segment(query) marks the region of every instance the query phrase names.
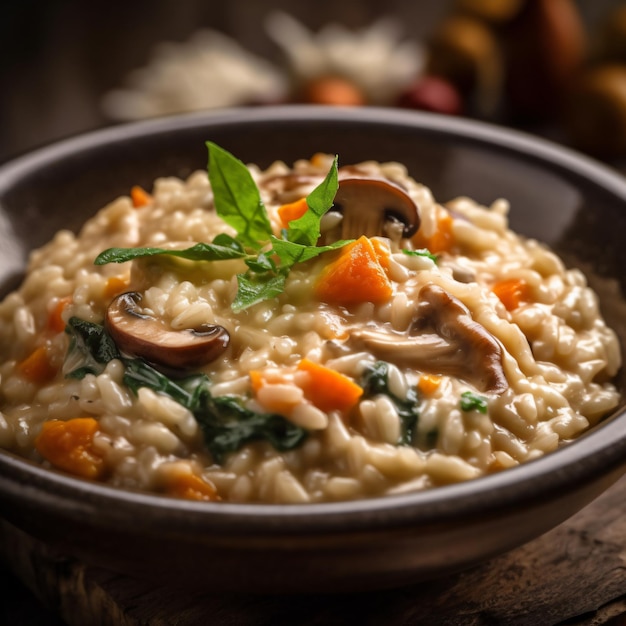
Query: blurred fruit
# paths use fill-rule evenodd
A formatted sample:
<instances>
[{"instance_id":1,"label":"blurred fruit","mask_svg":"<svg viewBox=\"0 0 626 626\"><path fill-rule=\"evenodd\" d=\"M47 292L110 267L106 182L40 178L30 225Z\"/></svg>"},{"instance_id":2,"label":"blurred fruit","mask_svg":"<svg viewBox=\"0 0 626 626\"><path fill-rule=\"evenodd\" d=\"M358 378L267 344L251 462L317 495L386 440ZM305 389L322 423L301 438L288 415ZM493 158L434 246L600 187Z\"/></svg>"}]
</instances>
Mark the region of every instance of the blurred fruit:
<instances>
[{"instance_id":1,"label":"blurred fruit","mask_svg":"<svg viewBox=\"0 0 626 626\"><path fill-rule=\"evenodd\" d=\"M611 61L626 62L626 4L624 4L610 12L599 34L599 55L602 60Z\"/></svg>"},{"instance_id":2,"label":"blurred fruit","mask_svg":"<svg viewBox=\"0 0 626 626\"><path fill-rule=\"evenodd\" d=\"M357 106L366 104L364 95L357 85L347 79L336 76L323 76L311 80L303 86L300 92L298 100L305 103L325 105L348 106Z\"/></svg>"},{"instance_id":3,"label":"blurred fruit","mask_svg":"<svg viewBox=\"0 0 626 626\"><path fill-rule=\"evenodd\" d=\"M626 154L626 65L615 64L597 67L585 72L572 92L568 104L566 119L566 125L573 144L582 150L600 157L609 158Z\"/></svg>"},{"instance_id":4,"label":"blurred fruit","mask_svg":"<svg viewBox=\"0 0 626 626\"><path fill-rule=\"evenodd\" d=\"M443 78L435 76L425 76L418 79L398 96L396 105L400 107L445 114L452 115L461 115L463 107L462 98L453 84Z\"/></svg>"},{"instance_id":5,"label":"blurred fruit","mask_svg":"<svg viewBox=\"0 0 626 626\"><path fill-rule=\"evenodd\" d=\"M427 73L445 78L457 88L465 99L471 99L480 114L490 115L496 106L500 93L502 70L502 63L500 47L491 29L479 20L464 15L453 15L445 20L434 33L430 43Z\"/></svg>"},{"instance_id":6,"label":"blurred fruit","mask_svg":"<svg viewBox=\"0 0 626 626\"><path fill-rule=\"evenodd\" d=\"M498 24L509 21L519 12L524 0L457 0L456 5L457 9L493 24Z\"/></svg>"},{"instance_id":7,"label":"blurred fruit","mask_svg":"<svg viewBox=\"0 0 626 626\"><path fill-rule=\"evenodd\" d=\"M570 0L527 0L521 11L505 31L505 39L507 54L506 96L514 116L535 119L546 119L560 110L573 79L585 60L587 43L582 20L574 3Z\"/></svg>"}]
</instances>

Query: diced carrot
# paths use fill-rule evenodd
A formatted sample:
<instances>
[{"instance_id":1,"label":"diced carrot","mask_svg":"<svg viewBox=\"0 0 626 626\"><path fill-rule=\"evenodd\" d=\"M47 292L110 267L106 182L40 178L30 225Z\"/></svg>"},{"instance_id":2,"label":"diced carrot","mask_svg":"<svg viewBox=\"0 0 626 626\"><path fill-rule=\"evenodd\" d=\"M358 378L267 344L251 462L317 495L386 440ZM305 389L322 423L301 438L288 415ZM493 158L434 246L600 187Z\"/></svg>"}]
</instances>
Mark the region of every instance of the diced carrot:
<instances>
[{"instance_id":1,"label":"diced carrot","mask_svg":"<svg viewBox=\"0 0 626 626\"><path fill-rule=\"evenodd\" d=\"M111 299L127 290L129 285L128 281L124 278L114 276L107 279L107 282L105 286L103 296L104 294L105 299Z\"/></svg>"},{"instance_id":2,"label":"diced carrot","mask_svg":"<svg viewBox=\"0 0 626 626\"><path fill-rule=\"evenodd\" d=\"M35 447L39 454L57 468L82 477L96 480L102 477L105 471L104 460L93 447L94 436L99 428L98 422L90 417L73 418L67 421L53 420L44 423L40 433L35 441Z\"/></svg>"},{"instance_id":3,"label":"diced carrot","mask_svg":"<svg viewBox=\"0 0 626 626\"><path fill-rule=\"evenodd\" d=\"M522 279L509 279L498 282L494 285L492 291L496 294L507 310L511 311L517 308L524 302L528 302L532 300L530 287L527 282Z\"/></svg>"},{"instance_id":4,"label":"diced carrot","mask_svg":"<svg viewBox=\"0 0 626 626\"><path fill-rule=\"evenodd\" d=\"M339 410L347 413L357 404L364 390L350 378L334 370L305 358L299 362L298 369L308 373L308 381L303 387L304 394L316 407L324 411Z\"/></svg>"},{"instance_id":5,"label":"diced carrot","mask_svg":"<svg viewBox=\"0 0 626 626\"><path fill-rule=\"evenodd\" d=\"M52 332L59 333L64 331L66 324L63 318L63 313L67 307L72 301L72 296L66 296L68 297L59 298L55 305L50 312L47 323L47 328Z\"/></svg>"},{"instance_id":6,"label":"diced carrot","mask_svg":"<svg viewBox=\"0 0 626 626\"><path fill-rule=\"evenodd\" d=\"M261 387L265 384L265 379L261 371L257 370L253 370L249 372L252 388L255 393L257 393Z\"/></svg>"},{"instance_id":7,"label":"diced carrot","mask_svg":"<svg viewBox=\"0 0 626 626\"><path fill-rule=\"evenodd\" d=\"M417 385L417 387L420 392L425 395L430 395L434 393L439 387L441 383L441 377L436 375L428 374L424 374L420 376Z\"/></svg>"},{"instance_id":8,"label":"diced carrot","mask_svg":"<svg viewBox=\"0 0 626 626\"><path fill-rule=\"evenodd\" d=\"M362 236L356 241L342 248L338 257L323 269L315 285L315 296L324 302L343 305L357 304L365 302L381 303L390 299L393 292L391 283L380 261L372 242L369 238Z\"/></svg>"},{"instance_id":9,"label":"diced carrot","mask_svg":"<svg viewBox=\"0 0 626 626\"><path fill-rule=\"evenodd\" d=\"M139 208L144 206L148 204L152 201L152 196L146 191L141 187L136 185L131 188L130 195L132 203L135 208Z\"/></svg>"},{"instance_id":10,"label":"diced carrot","mask_svg":"<svg viewBox=\"0 0 626 626\"><path fill-rule=\"evenodd\" d=\"M34 349L29 356L17 363L17 369L19 373L30 381L37 384L43 384L50 381L56 375L57 370L50 362L46 345L42 345Z\"/></svg>"},{"instance_id":11,"label":"diced carrot","mask_svg":"<svg viewBox=\"0 0 626 626\"><path fill-rule=\"evenodd\" d=\"M442 210L437 219L437 227L434 233L430 237L425 237L419 230L412 239L415 248L427 248L431 253L436 254L450 250L454 243L454 238L452 230L453 219L449 213Z\"/></svg>"},{"instance_id":12,"label":"diced carrot","mask_svg":"<svg viewBox=\"0 0 626 626\"><path fill-rule=\"evenodd\" d=\"M390 251L388 247L379 239L374 238L370 240L379 262L381 266L388 273L390 266Z\"/></svg>"},{"instance_id":13,"label":"diced carrot","mask_svg":"<svg viewBox=\"0 0 626 626\"><path fill-rule=\"evenodd\" d=\"M287 229L289 222L298 219L304 215L309 208L305 197L288 204L284 204L277 209L278 214L281 220L282 226Z\"/></svg>"},{"instance_id":14,"label":"diced carrot","mask_svg":"<svg viewBox=\"0 0 626 626\"><path fill-rule=\"evenodd\" d=\"M193 473L176 473L168 482L166 489L167 493L172 496L197 501L218 501L220 498L214 485Z\"/></svg>"}]
</instances>

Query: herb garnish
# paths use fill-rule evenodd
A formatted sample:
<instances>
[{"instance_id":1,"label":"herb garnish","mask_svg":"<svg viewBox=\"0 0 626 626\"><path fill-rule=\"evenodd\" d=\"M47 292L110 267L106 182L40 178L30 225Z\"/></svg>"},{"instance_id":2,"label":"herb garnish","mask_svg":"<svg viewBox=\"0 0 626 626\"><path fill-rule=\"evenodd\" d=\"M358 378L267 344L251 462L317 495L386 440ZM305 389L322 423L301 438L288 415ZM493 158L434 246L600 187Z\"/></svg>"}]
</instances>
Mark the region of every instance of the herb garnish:
<instances>
[{"instance_id":1,"label":"herb garnish","mask_svg":"<svg viewBox=\"0 0 626 626\"><path fill-rule=\"evenodd\" d=\"M247 443L256 440L266 440L279 451L290 450L300 445L307 438L307 431L276 414L255 413L242 405L237 397L231 396L212 396L210 392L210 379L204 374L194 374L174 381L141 359L123 357L102 325L71 317L66 327L66 333L71 337L65 367L67 377L81 379L88 374L100 375L110 360L120 359L124 366L123 383L136 394L140 388L145 387L169 397L192 412L203 433L206 445L217 463L221 463L226 454L237 450Z\"/></svg>"},{"instance_id":2,"label":"herb garnish","mask_svg":"<svg viewBox=\"0 0 626 626\"><path fill-rule=\"evenodd\" d=\"M419 416L417 405L418 400L416 391L412 388L408 389L406 398L399 398L390 391L388 382L389 364L383 361L378 361L375 364L368 366L362 374L361 385L364 389L364 398L370 398L379 394L383 394L389 397L395 406L397 412L402 424L402 431L398 443L400 445L410 445L413 437L413 432Z\"/></svg>"},{"instance_id":3,"label":"herb garnish","mask_svg":"<svg viewBox=\"0 0 626 626\"><path fill-rule=\"evenodd\" d=\"M462 410L467 412L469 411L476 410L486 415L488 408L488 403L487 398L470 391L466 391L461 394L460 406Z\"/></svg>"},{"instance_id":4,"label":"herb garnish","mask_svg":"<svg viewBox=\"0 0 626 626\"><path fill-rule=\"evenodd\" d=\"M275 236L259 191L247 167L238 159L212 142L207 142L209 157L208 171L217 214L237 232L235 238L225 234L216 235L212 243L200 243L182 251L159 248L111 248L101 253L95 260L94 264L121 263L138 258L159 255L168 255L195 261L210 261L243 259L248 267L246 272L237 275L238 292L231 306L236 313L262 301L276 297L283 292L287 276L294 265L310 260L323 253L343 246L350 241L343 240L324 246L316 246L320 233L320 220L332 206L338 187L337 156L324 180L305 198L309 209L301 218L291 221L289 228L282 230L280 238Z\"/></svg>"},{"instance_id":5,"label":"herb garnish","mask_svg":"<svg viewBox=\"0 0 626 626\"><path fill-rule=\"evenodd\" d=\"M437 264L438 257L427 249L423 247L423 249L412 250L406 249L402 249L402 252L408 256L420 256L428 258Z\"/></svg>"}]
</instances>

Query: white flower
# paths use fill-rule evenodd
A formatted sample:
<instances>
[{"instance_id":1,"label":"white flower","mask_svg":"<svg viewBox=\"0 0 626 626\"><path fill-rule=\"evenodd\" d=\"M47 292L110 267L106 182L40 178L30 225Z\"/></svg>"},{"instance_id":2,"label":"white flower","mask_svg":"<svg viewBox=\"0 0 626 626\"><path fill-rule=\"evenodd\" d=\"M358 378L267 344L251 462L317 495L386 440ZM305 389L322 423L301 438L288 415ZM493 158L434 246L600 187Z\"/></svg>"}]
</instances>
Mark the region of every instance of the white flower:
<instances>
[{"instance_id":1,"label":"white flower","mask_svg":"<svg viewBox=\"0 0 626 626\"><path fill-rule=\"evenodd\" d=\"M398 24L390 19L383 19L362 30L353 31L336 24L329 24L315 34L291 16L281 12L269 14L265 25L269 35L286 55L292 76L301 84L318 77L327 76L340 76L353 82L361 89L370 104L389 104L407 84L421 74L425 61L424 47L413 41L400 41Z\"/></svg>"},{"instance_id":2,"label":"white flower","mask_svg":"<svg viewBox=\"0 0 626 626\"><path fill-rule=\"evenodd\" d=\"M197 32L186 42L180 44L164 43L157 47L150 62L147 66L132 73L128 78L128 88L114 90L105 95L102 104L104 112L112 119L129 120L257 102L282 100L285 96L287 87L283 73L267 61L244 50L237 42L223 34L212 30L202 30Z\"/></svg>"}]
</instances>

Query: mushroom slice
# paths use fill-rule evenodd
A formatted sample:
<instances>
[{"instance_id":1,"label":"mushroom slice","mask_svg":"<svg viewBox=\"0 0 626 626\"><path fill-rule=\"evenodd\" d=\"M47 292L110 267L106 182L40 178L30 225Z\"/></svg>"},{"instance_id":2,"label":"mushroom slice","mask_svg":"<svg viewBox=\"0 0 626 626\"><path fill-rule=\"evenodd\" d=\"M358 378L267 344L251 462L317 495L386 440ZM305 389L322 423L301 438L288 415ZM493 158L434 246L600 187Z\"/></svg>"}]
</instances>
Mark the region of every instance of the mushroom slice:
<instances>
[{"instance_id":1,"label":"mushroom slice","mask_svg":"<svg viewBox=\"0 0 626 626\"><path fill-rule=\"evenodd\" d=\"M385 235L385 223L392 221L401 222L403 226L402 231L402 237L407 238L416 233L420 224L420 218L418 208L414 201L401 187L382 178L362 177L349 177L340 179L338 188L331 211L340 212L343 216L341 238L346 239L355 239L363 235L370 237Z\"/></svg>"},{"instance_id":2,"label":"mushroom slice","mask_svg":"<svg viewBox=\"0 0 626 626\"><path fill-rule=\"evenodd\" d=\"M373 352L379 358L434 374L449 375L471 382L478 390L500 394L509 387L502 365L502 347L495 337L480 324L474 321L469 310L462 302L440 287L430 283L421 289L415 315L408 335L366 329L354 331L350 336Z\"/></svg>"},{"instance_id":3,"label":"mushroom slice","mask_svg":"<svg viewBox=\"0 0 626 626\"><path fill-rule=\"evenodd\" d=\"M122 353L143 358L152 363L170 368L186 370L204 365L216 359L226 350L230 338L227 330L218 325L204 324L197 328L178 330L168 329L163 323L152 317L138 312L142 294L135 292L128 292L116 297L108 307L105 318L105 327Z\"/></svg>"}]
</instances>

